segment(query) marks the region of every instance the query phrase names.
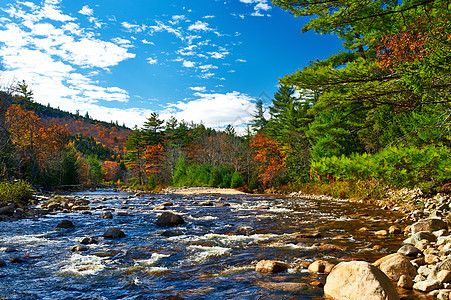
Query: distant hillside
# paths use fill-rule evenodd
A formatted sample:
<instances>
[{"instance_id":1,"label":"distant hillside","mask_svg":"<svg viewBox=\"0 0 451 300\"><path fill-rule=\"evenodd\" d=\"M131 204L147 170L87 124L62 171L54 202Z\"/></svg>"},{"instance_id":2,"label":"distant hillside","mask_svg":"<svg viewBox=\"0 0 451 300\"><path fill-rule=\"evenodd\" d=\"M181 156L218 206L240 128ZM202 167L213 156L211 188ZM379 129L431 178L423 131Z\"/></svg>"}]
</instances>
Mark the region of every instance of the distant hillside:
<instances>
[{"instance_id":1,"label":"distant hillside","mask_svg":"<svg viewBox=\"0 0 451 300\"><path fill-rule=\"evenodd\" d=\"M58 124L66 128L71 135L77 149L85 154L97 154L101 160L111 159L119 155L124 155L124 150L123 146L132 130L123 125L95 120L65 111L40 104L35 102L29 101L21 97L15 97L14 104L19 104L24 108L35 112L41 119L44 124Z\"/></svg>"}]
</instances>

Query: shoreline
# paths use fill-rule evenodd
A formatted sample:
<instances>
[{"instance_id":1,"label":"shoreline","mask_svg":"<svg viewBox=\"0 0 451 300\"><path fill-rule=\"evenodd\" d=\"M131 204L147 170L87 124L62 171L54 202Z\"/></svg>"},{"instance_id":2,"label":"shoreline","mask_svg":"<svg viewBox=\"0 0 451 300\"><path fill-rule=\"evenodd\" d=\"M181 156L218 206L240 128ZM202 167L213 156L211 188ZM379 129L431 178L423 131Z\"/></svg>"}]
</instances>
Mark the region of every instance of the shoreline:
<instances>
[{"instance_id":1,"label":"shoreline","mask_svg":"<svg viewBox=\"0 0 451 300\"><path fill-rule=\"evenodd\" d=\"M203 187L175 187L173 188L167 188L160 191L160 194L165 194L188 195L246 195L249 194L235 189L229 188L225 188Z\"/></svg>"}]
</instances>

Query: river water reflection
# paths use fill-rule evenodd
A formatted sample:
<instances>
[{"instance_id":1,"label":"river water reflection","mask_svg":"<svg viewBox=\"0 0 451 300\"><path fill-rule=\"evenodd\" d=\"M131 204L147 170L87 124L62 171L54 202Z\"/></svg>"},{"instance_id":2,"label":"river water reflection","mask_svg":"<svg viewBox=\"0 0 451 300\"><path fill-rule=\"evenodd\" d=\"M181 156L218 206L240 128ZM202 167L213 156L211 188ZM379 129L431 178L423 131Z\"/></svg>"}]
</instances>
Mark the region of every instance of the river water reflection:
<instances>
[{"instance_id":1,"label":"river water reflection","mask_svg":"<svg viewBox=\"0 0 451 300\"><path fill-rule=\"evenodd\" d=\"M16 252L0 254L0 259L7 261L7 266L0 268L0 299L324 299L322 288L309 285L313 281L325 281L325 276L308 273L305 269L296 268L303 260L311 261L321 258L333 261L360 259L371 261L397 250L404 237L400 235L378 238L372 231L387 229L401 216L395 212L380 210L368 205L337 201L322 201L269 196L247 195L220 196L208 195L185 196L181 195L148 195L138 196L110 190L100 190L95 192L82 192L71 195L89 200L91 209L87 212L50 214L36 220L23 220L12 222L0 222L0 248L8 247L15 248ZM165 202L173 203L167 209L182 215L186 222L183 226L172 228L160 228L154 224L161 212L152 209ZM271 275L255 273L254 269L257 262L263 258L284 261L292 267L287 272ZM96 238L99 243L90 245L87 252L71 252L70 248L78 243L79 239L86 236ZM112 240L102 238L104 231L111 227L117 227L125 232L126 238ZM55 229L56 224L65 219L70 220L75 224L75 229L67 230ZM114 217L110 219L100 218L105 211L111 211ZM302 234L319 232L320 238L308 238ZM24 262L14 263L9 261L13 257L20 257ZM339 246L328 250L323 247L324 243ZM214 206L200 206L203 201L212 201ZM371 249L376 245L381 245L383 249L376 251ZM362 227L367 227L370 231L358 231ZM231 206L216 206L226 202Z\"/></svg>"}]
</instances>

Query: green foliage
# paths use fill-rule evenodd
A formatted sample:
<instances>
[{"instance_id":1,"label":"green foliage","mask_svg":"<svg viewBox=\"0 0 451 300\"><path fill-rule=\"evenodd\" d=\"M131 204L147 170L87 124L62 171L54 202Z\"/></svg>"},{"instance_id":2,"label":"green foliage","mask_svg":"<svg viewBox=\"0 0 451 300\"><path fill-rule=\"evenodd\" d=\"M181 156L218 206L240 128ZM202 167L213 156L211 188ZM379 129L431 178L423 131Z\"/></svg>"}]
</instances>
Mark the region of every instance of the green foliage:
<instances>
[{"instance_id":1,"label":"green foliage","mask_svg":"<svg viewBox=\"0 0 451 300\"><path fill-rule=\"evenodd\" d=\"M241 174L235 171L232 175L231 180L230 187L233 188L238 188L244 186L244 180Z\"/></svg>"},{"instance_id":2,"label":"green foliage","mask_svg":"<svg viewBox=\"0 0 451 300\"><path fill-rule=\"evenodd\" d=\"M13 182L0 182L0 203L25 203L32 198L35 192L32 186L24 181L17 181Z\"/></svg>"},{"instance_id":3,"label":"green foliage","mask_svg":"<svg viewBox=\"0 0 451 300\"><path fill-rule=\"evenodd\" d=\"M224 165L217 167L212 167L208 164L201 165L193 163L188 166L184 157L180 157L176 163L173 174L173 186L205 186L225 188L237 188L244 185L244 180L241 174L231 168Z\"/></svg>"},{"instance_id":4,"label":"green foliage","mask_svg":"<svg viewBox=\"0 0 451 300\"><path fill-rule=\"evenodd\" d=\"M387 185L394 187L411 187L418 186L429 188L451 180L451 149L445 146L437 146L431 145L421 148L411 147L389 147L373 155L367 154L353 154L349 156L340 156L324 157L317 161L312 162L311 174L314 180L321 182L348 181L361 180L373 180L380 181Z\"/></svg>"}]
</instances>

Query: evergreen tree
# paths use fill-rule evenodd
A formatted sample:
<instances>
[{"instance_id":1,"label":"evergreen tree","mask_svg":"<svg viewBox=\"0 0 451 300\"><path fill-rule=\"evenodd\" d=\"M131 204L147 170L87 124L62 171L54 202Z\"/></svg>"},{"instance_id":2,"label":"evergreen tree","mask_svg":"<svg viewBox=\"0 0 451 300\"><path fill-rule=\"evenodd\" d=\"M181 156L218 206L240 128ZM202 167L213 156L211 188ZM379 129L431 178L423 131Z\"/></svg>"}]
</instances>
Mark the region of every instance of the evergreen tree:
<instances>
[{"instance_id":1,"label":"evergreen tree","mask_svg":"<svg viewBox=\"0 0 451 300\"><path fill-rule=\"evenodd\" d=\"M267 121L264 115L265 111L263 107L263 101L259 98L256 103L256 109L253 115L251 116L253 117L250 124L253 131L257 133L261 131L265 126L267 123Z\"/></svg>"}]
</instances>

